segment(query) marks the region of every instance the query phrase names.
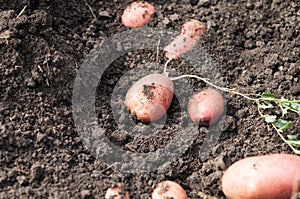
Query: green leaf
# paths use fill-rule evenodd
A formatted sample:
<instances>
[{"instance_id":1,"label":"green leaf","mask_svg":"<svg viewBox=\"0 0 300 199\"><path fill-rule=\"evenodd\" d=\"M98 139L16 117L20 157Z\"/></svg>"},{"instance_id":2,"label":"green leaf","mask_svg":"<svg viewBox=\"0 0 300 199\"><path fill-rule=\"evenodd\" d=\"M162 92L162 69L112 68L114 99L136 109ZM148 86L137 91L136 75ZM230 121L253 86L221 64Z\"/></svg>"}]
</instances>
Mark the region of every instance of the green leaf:
<instances>
[{"instance_id":1,"label":"green leaf","mask_svg":"<svg viewBox=\"0 0 300 199\"><path fill-rule=\"evenodd\" d=\"M287 140L288 143L293 146L297 148L300 148L300 140L294 141Z\"/></svg>"},{"instance_id":2,"label":"green leaf","mask_svg":"<svg viewBox=\"0 0 300 199\"><path fill-rule=\"evenodd\" d=\"M282 104L282 105L286 107L290 107L290 102L286 101L280 103Z\"/></svg>"},{"instance_id":3,"label":"green leaf","mask_svg":"<svg viewBox=\"0 0 300 199\"><path fill-rule=\"evenodd\" d=\"M291 104L291 108L296 111L299 112L300 112L300 103L298 102L292 102Z\"/></svg>"},{"instance_id":4,"label":"green leaf","mask_svg":"<svg viewBox=\"0 0 300 199\"><path fill-rule=\"evenodd\" d=\"M263 93L261 96L262 99L275 99L276 98L275 95L271 94Z\"/></svg>"},{"instance_id":5,"label":"green leaf","mask_svg":"<svg viewBox=\"0 0 300 199\"><path fill-rule=\"evenodd\" d=\"M292 145L296 147L300 147L300 140L298 140L297 136L293 135L289 135L287 136L288 138L287 142Z\"/></svg>"},{"instance_id":6,"label":"green leaf","mask_svg":"<svg viewBox=\"0 0 300 199\"><path fill-rule=\"evenodd\" d=\"M287 135L288 139L291 141L297 141L298 139L296 135Z\"/></svg>"},{"instance_id":7,"label":"green leaf","mask_svg":"<svg viewBox=\"0 0 300 199\"><path fill-rule=\"evenodd\" d=\"M271 108L275 107L270 103L261 103L260 105L259 103L259 108L264 109Z\"/></svg>"},{"instance_id":8,"label":"green leaf","mask_svg":"<svg viewBox=\"0 0 300 199\"><path fill-rule=\"evenodd\" d=\"M300 155L300 150L294 149L293 147L293 151L298 155Z\"/></svg>"},{"instance_id":9,"label":"green leaf","mask_svg":"<svg viewBox=\"0 0 300 199\"><path fill-rule=\"evenodd\" d=\"M288 140L288 142L295 145L299 145L300 148L300 140Z\"/></svg>"},{"instance_id":10,"label":"green leaf","mask_svg":"<svg viewBox=\"0 0 300 199\"><path fill-rule=\"evenodd\" d=\"M292 122L291 121L287 121L282 119L279 119L275 124L276 127L282 131L284 131L289 128Z\"/></svg>"},{"instance_id":11,"label":"green leaf","mask_svg":"<svg viewBox=\"0 0 300 199\"><path fill-rule=\"evenodd\" d=\"M265 121L268 123L272 123L276 122L276 120L277 116L273 115L268 115L265 117Z\"/></svg>"}]
</instances>

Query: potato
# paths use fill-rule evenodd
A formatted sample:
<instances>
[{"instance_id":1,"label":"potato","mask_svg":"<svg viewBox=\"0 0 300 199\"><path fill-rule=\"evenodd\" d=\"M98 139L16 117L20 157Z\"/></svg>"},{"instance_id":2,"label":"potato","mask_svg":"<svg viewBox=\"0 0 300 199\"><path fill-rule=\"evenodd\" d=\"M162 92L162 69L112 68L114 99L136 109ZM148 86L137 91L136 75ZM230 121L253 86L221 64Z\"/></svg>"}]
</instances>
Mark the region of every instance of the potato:
<instances>
[{"instance_id":1,"label":"potato","mask_svg":"<svg viewBox=\"0 0 300 199\"><path fill-rule=\"evenodd\" d=\"M224 174L222 180L222 188L225 195L231 199L290 199L293 193L300 191L300 157L295 155L285 154L273 154L271 155L248 157L237 162L230 166Z\"/></svg>"},{"instance_id":2,"label":"potato","mask_svg":"<svg viewBox=\"0 0 300 199\"><path fill-rule=\"evenodd\" d=\"M224 101L222 96L217 90L210 88L208 88L194 95L190 100L188 106L188 110L190 117L193 122L199 123L202 125L209 125L213 124L218 121L220 117L224 111Z\"/></svg>"},{"instance_id":3,"label":"potato","mask_svg":"<svg viewBox=\"0 0 300 199\"><path fill-rule=\"evenodd\" d=\"M169 198L176 199L186 199L188 198L186 193L184 189L178 184L175 182L166 180L166 181L161 182L157 185L153 191L152 195L152 199L171 199Z\"/></svg>"},{"instance_id":4,"label":"potato","mask_svg":"<svg viewBox=\"0 0 300 199\"><path fill-rule=\"evenodd\" d=\"M193 19L190 20L184 23L182 27L181 34L189 36L196 41L200 39L200 38L205 32L207 28L206 24L203 23L197 20Z\"/></svg>"},{"instance_id":5,"label":"potato","mask_svg":"<svg viewBox=\"0 0 300 199\"><path fill-rule=\"evenodd\" d=\"M147 124L152 121L156 121L160 119L164 115L169 108L172 101L173 97L174 86L172 81L165 75L161 74L151 74L142 78L135 83L129 90L126 95L125 99L125 103L128 108L133 115L139 120Z\"/></svg>"},{"instance_id":6,"label":"potato","mask_svg":"<svg viewBox=\"0 0 300 199\"><path fill-rule=\"evenodd\" d=\"M196 44L196 41L194 40L190 37L186 35L179 35L173 39L169 45L168 45L164 48L165 54L165 55L168 59L172 57L173 60L178 59L179 56L184 53L193 49L193 48Z\"/></svg>"},{"instance_id":7,"label":"potato","mask_svg":"<svg viewBox=\"0 0 300 199\"><path fill-rule=\"evenodd\" d=\"M133 2L130 6L125 9L121 17L121 20L124 26L130 27L132 28L136 28L144 26L152 17L155 11L155 7L150 4L151 3L145 2Z\"/></svg>"},{"instance_id":8,"label":"potato","mask_svg":"<svg viewBox=\"0 0 300 199\"><path fill-rule=\"evenodd\" d=\"M117 183L115 187L111 187L107 189L105 196L105 199L129 199L129 192L125 190L124 189L124 185L121 183Z\"/></svg>"},{"instance_id":9,"label":"potato","mask_svg":"<svg viewBox=\"0 0 300 199\"><path fill-rule=\"evenodd\" d=\"M202 36L206 30L206 25L197 20L193 19L191 19L183 24L181 32L181 34L174 38L169 45L167 45L164 49L166 58L178 59L179 56L184 53L193 49L197 42Z\"/></svg>"}]
</instances>

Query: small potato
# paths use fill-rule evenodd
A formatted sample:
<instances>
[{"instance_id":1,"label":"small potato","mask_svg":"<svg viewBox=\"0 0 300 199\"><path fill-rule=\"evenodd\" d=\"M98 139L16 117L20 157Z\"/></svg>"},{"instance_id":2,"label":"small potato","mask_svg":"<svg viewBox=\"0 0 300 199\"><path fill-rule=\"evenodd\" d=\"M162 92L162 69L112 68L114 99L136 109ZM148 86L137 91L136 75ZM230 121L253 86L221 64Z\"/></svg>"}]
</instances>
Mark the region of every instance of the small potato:
<instances>
[{"instance_id":1,"label":"small potato","mask_svg":"<svg viewBox=\"0 0 300 199\"><path fill-rule=\"evenodd\" d=\"M191 38L191 37L184 35L181 34L174 38L175 39L171 41L171 43L164 48L165 54L165 55L168 59L172 57L174 60L177 59L182 54L190 50L196 45L196 41Z\"/></svg>"},{"instance_id":2,"label":"small potato","mask_svg":"<svg viewBox=\"0 0 300 199\"><path fill-rule=\"evenodd\" d=\"M155 7L149 3L147 2L133 2L130 6L125 9L121 17L121 20L124 26L134 28L136 28L144 26L152 17L155 11Z\"/></svg>"},{"instance_id":3,"label":"small potato","mask_svg":"<svg viewBox=\"0 0 300 199\"><path fill-rule=\"evenodd\" d=\"M207 28L206 24L203 23L197 20L193 19L190 20L184 23L182 27L181 34L186 35L190 37L196 41L198 41L205 32Z\"/></svg>"},{"instance_id":4,"label":"small potato","mask_svg":"<svg viewBox=\"0 0 300 199\"><path fill-rule=\"evenodd\" d=\"M165 75L161 74L151 74L142 78L133 85L128 91L125 98L125 105L130 109L131 114L135 115L137 119L147 124L148 124L152 121L156 121L160 119L166 112L169 108L172 101L173 97L174 86L172 81Z\"/></svg>"},{"instance_id":5,"label":"small potato","mask_svg":"<svg viewBox=\"0 0 300 199\"><path fill-rule=\"evenodd\" d=\"M271 155L248 157L237 162L230 166L224 174L222 180L222 188L225 195L230 199L290 199L292 195L300 191L300 157L295 155L287 154L273 154Z\"/></svg>"},{"instance_id":6,"label":"small potato","mask_svg":"<svg viewBox=\"0 0 300 199\"><path fill-rule=\"evenodd\" d=\"M184 189L178 184L176 182L170 181L167 180L167 181L160 182L153 191L152 195L152 199L186 199L188 198L186 193Z\"/></svg>"},{"instance_id":7,"label":"small potato","mask_svg":"<svg viewBox=\"0 0 300 199\"><path fill-rule=\"evenodd\" d=\"M207 126L213 124L218 121L220 117L224 111L224 100L222 96L217 90L210 88L208 88L194 95L190 100L188 106L188 110L190 117L193 122L200 123L201 125L205 125Z\"/></svg>"},{"instance_id":8,"label":"small potato","mask_svg":"<svg viewBox=\"0 0 300 199\"><path fill-rule=\"evenodd\" d=\"M171 58L175 60L176 59L182 54L193 49L194 47L200 39L206 30L206 25L198 20L192 19L183 24L181 32L181 34L175 37L171 42L171 43L164 48L165 54L166 57L170 59Z\"/></svg>"},{"instance_id":9,"label":"small potato","mask_svg":"<svg viewBox=\"0 0 300 199\"><path fill-rule=\"evenodd\" d=\"M117 186L108 188L105 195L105 199L129 199L129 192L124 190L124 185L120 183L118 183Z\"/></svg>"}]
</instances>

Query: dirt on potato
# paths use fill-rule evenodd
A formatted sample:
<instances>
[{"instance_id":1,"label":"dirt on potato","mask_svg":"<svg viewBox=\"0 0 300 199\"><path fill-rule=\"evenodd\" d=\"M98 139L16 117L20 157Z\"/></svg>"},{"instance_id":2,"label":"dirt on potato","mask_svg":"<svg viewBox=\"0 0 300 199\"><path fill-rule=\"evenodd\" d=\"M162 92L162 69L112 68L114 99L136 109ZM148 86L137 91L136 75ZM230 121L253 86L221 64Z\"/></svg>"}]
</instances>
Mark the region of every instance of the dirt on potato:
<instances>
[{"instance_id":1,"label":"dirt on potato","mask_svg":"<svg viewBox=\"0 0 300 199\"><path fill-rule=\"evenodd\" d=\"M130 198L149 199L154 187L162 180L176 181L184 188L190 198L225 198L221 188L221 179L223 172L234 162L248 156L277 153L292 153L291 149L284 143L272 128L261 119L254 104L241 97L226 93L226 116L217 142L209 151L209 155L204 159L199 157L199 152L208 129L203 127L198 128L199 135L182 155L164 169L142 173L128 173L118 170L93 156L84 143L76 130L72 113L72 93L76 76L82 64L92 50L105 40L128 29L121 24L120 19L123 11L132 1L124 0L103 1L85 0L60 1L38 0L0 0L0 165L0 198L104 198L106 190L118 182L123 183L130 194ZM207 23L208 28L200 43L217 65L220 77L226 87L234 88L243 93L260 94L265 91L281 97L300 99L300 5L299 1L269 0L260 1L174 0L161 1L153 0L149 2L155 6L157 12L146 26L179 31L183 23L191 18ZM150 139L141 139L118 129L110 107L111 95L118 80L126 72L142 63L156 62L156 49L130 52L111 63L101 79L101 86L97 89L95 106L99 122L106 131L107 137L116 145L123 149L138 153L147 153L163 147L170 142L180 127L178 123L178 102L174 99L166 121L168 127ZM179 60L169 64L169 69L181 74L195 74L193 70ZM300 135L300 119L296 114L290 114L288 119L294 122L286 134ZM188 80L195 91L201 90L206 85L196 81ZM166 60L160 50L160 61L163 65ZM124 85L124 93L130 85Z\"/></svg>"},{"instance_id":2,"label":"dirt on potato","mask_svg":"<svg viewBox=\"0 0 300 199\"><path fill-rule=\"evenodd\" d=\"M147 98L148 99L150 100L153 99L154 95L153 91L151 90L155 89L155 86L151 85L144 85L143 88L143 92Z\"/></svg>"}]
</instances>

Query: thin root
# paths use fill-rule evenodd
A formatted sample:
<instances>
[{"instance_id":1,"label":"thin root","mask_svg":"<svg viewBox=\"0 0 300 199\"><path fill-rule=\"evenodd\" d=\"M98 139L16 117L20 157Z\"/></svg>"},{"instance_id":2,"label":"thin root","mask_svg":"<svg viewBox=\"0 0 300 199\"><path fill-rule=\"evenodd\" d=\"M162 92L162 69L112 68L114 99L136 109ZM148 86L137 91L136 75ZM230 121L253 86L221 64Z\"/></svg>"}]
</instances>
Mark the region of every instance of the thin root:
<instances>
[{"instance_id":1,"label":"thin root","mask_svg":"<svg viewBox=\"0 0 300 199\"><path fill-rule=\"evenodd\" d=\"M22 15L27 7L27 6L26 4L17 16L16 18L19 18L21 15L22 17Z\"/></svg>"},{"instance_id":2,"label":"thin root","mask_svg":"<svg viewBox=\"0 0 300 199\"><path fill-rule=\"evenodd\" d=\"M92 8L88 3L87 0L84 0L85 3L89 9L91 13L91 14L96 21L97 19L97 17L94 12Z\"/></svg>"}]
</instances>

